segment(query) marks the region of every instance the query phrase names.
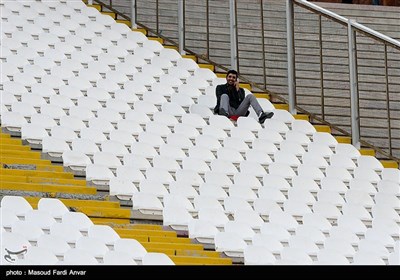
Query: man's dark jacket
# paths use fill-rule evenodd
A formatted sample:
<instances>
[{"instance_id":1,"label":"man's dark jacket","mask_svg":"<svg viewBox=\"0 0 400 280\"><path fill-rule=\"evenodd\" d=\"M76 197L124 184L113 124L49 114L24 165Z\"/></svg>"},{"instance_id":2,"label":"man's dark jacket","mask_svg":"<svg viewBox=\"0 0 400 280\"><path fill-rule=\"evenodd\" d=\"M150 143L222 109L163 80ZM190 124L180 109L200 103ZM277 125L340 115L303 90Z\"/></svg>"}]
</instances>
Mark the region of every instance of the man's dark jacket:
<instances>
[{"instance_id":1,"label":"man's dark jacket","mask_svg":"<svg viewBox=\"0 0 400 280\"><path fill-rule=\"evenodd\" d=\"M221 84L216 87L216 91L217 103L214 109L214 113L218 114L219 112L221 95L226 94L230 97L229 98L230 107L237 109L245 97L245 93L243 88L240 88L239 91L236 91L236 88L232 86L228 86L228 84Z\"/></svg>"}]
</instances>

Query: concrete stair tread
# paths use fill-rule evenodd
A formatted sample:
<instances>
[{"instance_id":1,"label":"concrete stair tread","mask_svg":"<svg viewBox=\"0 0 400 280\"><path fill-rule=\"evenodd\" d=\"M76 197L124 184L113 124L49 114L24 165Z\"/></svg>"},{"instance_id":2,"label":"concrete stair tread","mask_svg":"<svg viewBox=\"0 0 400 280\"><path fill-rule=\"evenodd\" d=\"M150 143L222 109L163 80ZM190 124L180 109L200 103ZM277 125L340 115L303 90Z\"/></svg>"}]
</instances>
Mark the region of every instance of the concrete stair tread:
<instances>
[{"instance_id":1,"label":"concrete stair tread","mask_svg":"<svg viewBox=\"0 0 400 280\"><path fill-rule=\"evenodd\" d=\"M131 26L131 22L127 20L117 19L116 21L117 23L121 23L125 24L130 27Z\"/></svg>"},{"instance_id":2,"label":"concrete stair tread","mask_svg":"<svg viewBox=\"0 0 400 280\"><path fill-rule=\"evenodd\" d=\"M43 177L29 176L23 176L7 175L1 174L0 176L0 180L10 182L34 183L37 184L61 185L66 186L86 186L86 181L79 180L73 179L67 179Z\"/></svg>"},{"instance_id":3,"label":"concrete stair tread","mask_svg":"<svg viewBox=\"0 0 400 280\"><path fill-rule=\"evenodd\" d=\"M131 30L135 31L140 32L144 34L145 35L147 35L147 30L143 28L135 28ZM130 21L128 25L129 27L130 25Z\"/></svg>"},{"instance_id":4,"label":"concrete stair tread","mask_svg":"<svg viewBox=\"0 0 400 280\"><path fill-rule=\"evenodd\" d=\"M102 8L102 6L97 4L93 4L91 5L87 4L88 7L92 7L96 9L101 12Z\"/></svg>"},{"instance_id":5,"label":"concrete stair tread","mask_svg":"<svg viewBox=\"0 0 400 280\"><path fill-rule=\"evenodd\" d=\"M294 118L298 120L304 120L308 121L310 120L308 115L300 114L296 114L292 116L294 117Z\"/></svg>"},{"instance_id":6,"label":"concrete stair tread","mask_svg":"<svg viewBox=\"0 0 400 280\"><path fill-rule=\"evenodd\" d=\"M9 150L1 150L2 155L0 156L5 157L14 157L36 159L40 159L41 157L41 153L36 151L27 151Z\"/></svg>"},{"instance_id":7,"label":"concrete stair tread","mask_svg":"<svg viewBox=\"0 0 400 280\"><path fill-rule=\"evenodd\" d=\"M214 65L210 64L202 63L198 63L199 67L202 68L210 69L211 71L215 71L215 69Z\"/></svg>"},{"instance_id":8,"label":"concrete stair tread","mask_svg":"<svg viewBox=\"0 0 400 280\"><path fill-rule=\"evenodd\" d=\"M131 217L131 213L130 209L114 208L99 207L83 206L76 206L74 207L77 212L81 212L85 214L90 218L95 217L123 219L130 219Z\"/></svg>"},{"instance_id":9,"label":"concrete stair tread","mask_svg":"<svg viewBox=\"0 0 400 280\"><path fill-rule=\"evenodd\" d=\"M335 138L338 142L339 143L351 144L351 137L347 136L335 136Z\"/></svg>"},{"instance_id":10,"label":"concrete stair tread","mask_svg":"<svg viewBox=\"0 0 400 280\"><path fill-rule=\"evenodd\" d=\"M362 148L359 150L361 155L365 155L374 156L376 155L375 150L367 148Z\"/></svg>"},{"instance_id":11,"label":"concrete stair tread","mask_svg":"<svg viewBox=\"0 0 400 280\"><path fill-rule=\"evenodd\" d=\"M50 193L68 193L91 194L96 194L97 191L96 188L89 187L75 186L50 185L37 184L33 183L20 183L16 184L13 182L2 182L2 190L11 190L30 191Z\"/></svg>"},{"instance_id":12,"label":"concrete stair tread","mask_svg":"<svg viewBox=\"0 0 400 280\"><path fill-rule=\"evenodd\" d=\"M176 249L175 255L180 256L188 256L205 257L218 258L220 257L220 253L215 251L208 251L202 250L204 251L196 250L186 250L178 249L177 251Z\"/></svg>"},{"instance_id":13,"label":"concrete stair tread","mask_svg":"<svg viewBox=\"0 0 400 280\"><path fill-rule=\"evenodd\" d=\"M158 230L152 230L140 229L136 229L114 228L115 231L120 234L129 234L144 235L153 236L172 237L177 237L177 236L176 232L172 231Z\"/></svg>"},{"instance_id":14,"label":"concrete stair tread","mask_svg":"<svg viewBox=\"0 0 400 280\"><path fill-rule=\"evenodd\" d=\"M191 239L187 238L179 237L180 238L174 237L164 237L154 236L150 236L149 238L149 242L167 243L176 243L189 244L191 243Z\"/></svg>"},{"instance_id":15,"label":"concrete stair tread","mask_svg":"<svg viewBox=\"0 0 400 280\"><path fill-rule=\"evenodd\" d=\"M111 16L114 20L116 17L116 13L112 12L107 12L103 11L101 13L104 15L106 15Z\"/></svg>"},{"instance_id":16,"label":"concrete stair tread","mask_svg":"<svg viewBox=\"0 0 400 280\"><path fill-rule=\"evenodd\" d=\"M264 98L270 100L270 95L267 93L253 93L253 95L257 98Z\"/></svg>"},{"instance_id":17,"label":"concrete stair tread","mask_svg":"<svg viewBox=\"0 0 400 280\"><path fill-rule=\"evenodd\" d=\"M286 110L288 111L289 109L289 105L285 103L273 103L273 104L275 108L275 109Z\"/></svg>"},{"instance_id":18,"label":"concrete stair tread","mask_svg":"<svg viewBox=\"0 0 400 280\"><path fill-rule=\"evenodd\" d=\"M193 55L182 55L183 58L188 58L194 60L196 63L197 61L197 57Z\"/></svg>"},{"instance_id":19,"label":"concrete stair tread","mask_svg":"<svg viewBox=\"0 0 400 280\"><path fill-rule=\"evenodd\" d=\"M1 140L1 144L6 145L4 144L11 145L22 145L22 141L21 139L9 138L2 138Z\"/></svg>"},{"instance_id":20,"label":"concrete stair tread","mask_svg":"<svg viewBox=\"0 0 400 280\"><path fill-rule=\"evenodd\" d=\"M3 144L1 140L0 145L0 150L3 151L9 150L22 151L29 151L31 150L30 146L17 145L9 144Z\"/></svg>"},{"instance_id":21,"label":"concrete stair tread","mask_svg":"<svg viewBox=\"0 0 400 280\"><path fill-rule=\"evenodd\" d=\"M190 244L172 243L174 244L169 243L149 242L145 243L142 243L143 247L147 248L145 249L147 250L152 248L169 249L173 249L192 250L203 250L203 245L199 244Z\"/></svg>"},{"instance_id":22,"label":"concrete stair tread","mask_svg":"<svg viewBox=\"0 0 400 280\"><path fill-rule=\"evenodd\" d=\"M164 45L164 48L170 49L174 49L174 50L178 51L178 47L177 47L173 45Z\"/></svg>"},{"instance_id":23,"label":"concrete stair tread","mask_svg":"<svg viewBox=\"0 0 400 280\"><path fill-rule=\"evenodd\" d=\"M51 165L51 161L49 160L41 159L23 158L19 157L7 156L0 155L0 161L1 163L12 164L24 164L43 165Z\"/></svg>"},{"instance_id":24,"label":"concrete stair tread","mask_svg":"<svg viewBox=\"0 0 400 280\"><path fill-rule=\"evenodd\" d=\"M63 166L59 166L48 164L32 164L16 163L18 165L26 165L29 167L33 166L32 167L36 169L33 169L37 171L50 172L63 173L64 171L64 170ZM0 159L0 163L4 163L7 164L12 167L15 163L3 162ZM23 170L21 169L9 168L9 170ZM71 174L72 176L74 175L72 174ZM33 170L28 170L31 171Z\"/></svg>"},{"instance_id":25,"label":"concrete stair tread","mask_svg":"<svg viewBox=\"0 0 400 280\"><path fill-rule=\"evenodd\" d=\"M95 200L73 199L69 199L57 198L62 202L68 207L91 207L106 208L119 209L119 206L120 207L118 202L106 201ZM40 197L25 197L26 200L30 203L33 208L37 209L37 206L40 199Z\"/></svg>"},{"instance_id":26,"label":"concrete stair tread","mask_svg":"<svg viewBox=\"0 0 400 280\"><path fill-rule=\"evenodd\" d=\"M232 265L232 260L228 258L214 258L210 257L194 256L181 256L172 255L168 256L177 264L196 265Z\"/></svg>"},{"instance_id":27,"label":"concrete stair tread","mask_svg":"<svg viewBox=\"0 0 400 280\"><path fill-rule=\"evenodd\" d=\"M327 125L313 125L317 132L324 132L331 133L331 128Z\"/></svg>"},{"instance_id":28,"label":"concrete stair tread","mask_svg":"<svg viewBox=\"0 0 400 280\"><path fill-rule=\"evenodd\" d=\"M163 230L163 226L162 225L148 224L130 224L132 223L113 225L111 222L109 225L115 229L129 229L148 230L156 230L161 231ZM98 221L97 224L107 224L105 221Z\"/></svg>"},{"instance_id":29,"label":"concrete stair tread","mask_svg":"<svg viewBox=\"0 0 400 280\"><path fill-rule=\"evenodd\" d=\"M380 160L380 161L385 168L394 168L398 169L399 167L399 163L395 161L391 160Z\"/></svg>"},{"instance_id":30,"label":"concrete stair tread","mask_svg":"<svg viewBox=\"0 0 400 280\"><path fill-rule=\"evenodd\" d=\"M164 39L157 37L148 37L149 40L152 40L160 42L162 44L164 44Z\"/></svg>"},{"instance_id":31,"label":"concrete stair tread","mask_svg":"<svg viewBox=\"0 0 400 280\"><path fill-rule=\"evenodd\" d=\"M130 223L130 219L122 218L124 219L117 218L119 219L113 218L95 217L90 217L90 218L94 224L101 225L108 225L112 227L117 226L125 225Z\"/></svg>"},{"instance_id":32,"label":"concrete stair tread","mask_svg":"<svg viewBox=\"0 0 400 280\"><path fill-rule=\"evenodd\" d=\"M74 178L73 174L64 172L57 172L47 171L33 170L13 169L9 169L1 167L0 168L1 175L25 176L34 177L50 178L57 179L55 178L66 179L72 179Z\"/></svg>"}]
</instances>

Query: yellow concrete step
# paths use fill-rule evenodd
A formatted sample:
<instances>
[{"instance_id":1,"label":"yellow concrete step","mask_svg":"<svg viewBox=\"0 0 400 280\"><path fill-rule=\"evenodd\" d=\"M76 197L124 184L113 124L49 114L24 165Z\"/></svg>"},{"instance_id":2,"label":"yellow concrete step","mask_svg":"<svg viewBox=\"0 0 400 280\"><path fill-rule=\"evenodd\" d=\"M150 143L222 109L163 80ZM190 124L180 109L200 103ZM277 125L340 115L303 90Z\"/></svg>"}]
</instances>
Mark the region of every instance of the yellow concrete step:
<instances>
[{"instance_id":1,"label":"yellow concrete step","mask_svg":"<svg viewBox=\"0 0 400 280\"><path fill-rule=\"evenodd\" d=\"M302 114L296 114L292 116L294 117L294 118L298 120L304 120L308 121L310 120L308 115Z\"/></svg>"},{"instance_id":2,"label":"yellow concrete step","mask_svg":"<svg viewBox=\"0 0 400 280\"><path fill-rule=\"evenodd\" d=\"M133 224L127 223L129 224L119 225L114 227L116 230L116 228L123 229L129 229L146 230L154 230L161 231L163 230L163 226L162 225L148 224Z\"/></svg>"},{"instance_id":3,"label":"yellow concrete step","mask_svg":"<svg viewBox=\"0 0 400 280\"><path fill-rule=\"evenodd\" d=\"M289 105L285 103L273 103L273 104L276 110L277 109L289 111Z\"/></svg>"},{"instance_id":4,"label":"yellow concrete step","mask_svg":"<svg viewBox=\"0 0 400 280\"><path fill-rule=\"evenodd\" d=\"M216 73L216 76L219 78L226 78L226 73Z\"/></svg>"},{"instance_id":5,"label":"yellow concrete step","mask_svg":"<svg viewBox=\"0 0 400 280\"><path fill-rule=\"evenodd\" d=\"M361 155L376 156L375 150L366 148L362 148L359 150Z\"/></svg>"},{"instance_id":6,"label":"yellow concrete step","mask_svg":"<svg viewBox=\"0 0 400 280\"><path fill-rule=\"evenodd\" d=\"M8 156L4 156L0 154L0 161L1 163L10 164L19 164L38 165L46 165L51 166L51 161L49 160L39 159L23 158ZM61 167L61 171L62 171L62 167L60 166L58 167Z\"/></svg>"},{"instance_id":7,"label":"yellow concrete step","mask_svg":"<svg viewBox=\"0 0 400 280\"><path fill-rule=\"evenodd\" d=\"M119 209L120 206L118 202L105 201L93 200L89 200L69 199L65 199L59 198L59 200L69 207L82 207L86 206L102 208L115 208ZM27 201L31 204L32 207L36 209L38 203L40 199L40 197L25 197Z\"/></svg>"},{"instance_id":8,"label":"yellow concrete step","mask_svg":"<svg viewBox=\"0 0 400 280\"><path fill-rule=\"evenodd\" d=\"M178 243L189 244L191 243L191 239L190 238L186 238L168 237L152 236L150 237L149 238L149 242L167 243Z\"/></svg>"},{"instance_id":9,"label":"yellow concrete step","mask_svg":"<svg viewBox=\"0 0 400 280\"><path fill-rule=\"evenodd\" d=\"M221 258L201 257L180 256L169 255L169 256L174 263L180 265L232 265L232 260L228 258Z\"/></svg>"},{"instance_id":10,"label":"yellow concrete step","mask_svg":"<svg viewBox=\"0 0 400 280\"><path fill-rule=\"evenodd\" d=\"M90 218L94 224L103 225L108 225L112 227L118 226L122 226L130 223L130 219L120 219L106 218L90 217Z\"/></svg>"},{"instance_id":11,"label":"yellow concrete step","mask_svg":"<svg viewBox=\"0 0 400 280\"><path fill-rule=\"evenodd\" d=\"M177 51L179 50L178 47L177 47L173 45L164 45L164 48L171 49L173 49Z\"/></svg>"},{"instance_id":12,"label":"yellow concrete step","mask_svg":"<svg viewBox=\"0 0 400 280\"><path fill-rule=\"evenodd\" d=\"M121 238L125 238L134 239L141 243L142 245L148 243L148 241L149 237L146 235L127 235L119 233L118 233Z\"/></svg>"},{"instance_id":13,"label":"yellow concrete step","mask_svg":"<svg viewBox=\"0 0 400 280\"><path fill-rule=\"evenodd\" d=\"M86 181L73 179L50 178L24 176L6 175L1 174L0 177L0 181L11 182L33 183L38 184L51 184L56 185L75 186L86 186Z\"/></svg>"},{"instance_id":14,"label":"yellow concrete step","mask_svg":"<svg viewBox=\"0 0 400 280\"><path fill-rule=\"evenodd\" d=\"M132 29L134 31L141 32L145 35L147 36L147 30L143 28L136 28ZM127 25L130 26L130 23Z\"/></svg>"},{"instance_id":15,"label":"yellow concrete step","mask_svg":"<svg viewBox=\"0 0 400 280\"><path fill-rule=\"evenodd\" d=\"M215 70L215 66L211 64L201 63L198 64L200 68L204 68L209 69L214 72Z\"/></svg>"},{"instance_id":16,"label":"yellow concrete step","mask_svg":"<svg viewBox=\"0 0 400 280\"><path fill-rule=\"evenodd\" d=\"M117 23L121 23L125 24L129 27L131 27L131 22L127 20L117 19L116 21Z\"/></svg>"},{"instance_id":17,"label":"yellow concrete step","mask_svg":"<svg viewBox=\"0 0 400 280\"><path fill-rule=\"evenodd\" d=\"M179 256L183 256L202 257L207 257L218 258L220 257L220 253L215 251L211 251L193 250L182 250L180 249L175 251L175 255Z\"/></svg>"},{"instance_id":18,"label":"yellow concrete step","mask_svg":"<svg viewBox=\"0 0 400 280\"><path fill-rule=\"evenodd\" d=\"M197 57L194 55L182 55L183 58L188 58L194 60L196 63L197 61Z\"/></svg>"},{"instance_id":19,"label":"yellow concrete step","mask_svg":"<svg viewBox=\"0 0 400 280\"><path fill-rule=\"evenodd\" d=\"M101 12L103 15L107 15L113 18L114 20L116 17L116 13L112 12L107 12L103 11Z\"/></svg>"},{"instance_id":20,"label":"yellow concrete step","mask_svg":"<svg viewBox=\"0 0 400 280\"><path fill-rule=\"evenodd\" d=\"M152 40L160 42L162 44L164 44L164 39L157 37L148 37L149 40Z\"/></svg>"},{"instance_id":21,"label":"yellow concrete step","mask_svg":"<svg viewBox=\"0 0 400 280\"><path fill-rule=\"evenodd\" d=\"M37 171L46 172L50 172L63 173L64 171L63 166L59 166L47 164L33 164L33 165L36 170ZM8 163L6 164L13 165L13 163L12 163ZM3 163L0 159L0 164ZM31 166L31 164L26 164L29 166ZM20 165L21 163L17 164ZM12 169L15 170L17 169Z\"/></svg>"},{"instance_id":22,"label":"yellow concrete step","mask_svg":"<svg viewBox=\"0 0 400 280\"><path fill-rule=\"evenodd\" d=\"M9 144L3 144L1 140L0 141L0 152L1 152L5 150L20 151L29 151L31 150L30 146L17 145Z\"/></svg>"},{"instance_id":23,"label":"yellow concrete step","mask_svg":"<svg viewBox=\"0 0 400 280\"><path fill-rule=\"evenodd\" d=\"M253 93L253 95L257 98L264 98L270 100L270 95L267 93Z\"/></svg>"},{"instance_id":24,"label":"yellow concrete step","mask_svg":"<svg viewBox=\"0 0 400 280\"><path fill-rule=\"evenodd\" d=\"M380 160L380 161L384 167L385 168L393 168L398 169L399 167L399 163L395 161L391 160Z\"/></svg>"},{"instance_id":25,"label":"yellow concrete step","mask_svg":"<svg viewBox=\"0 0 400 280\"><path fill-rule=\"evenodd\" d=\"M245 88L251 91L252 91L252 86L248 83L239 83L239 84L241 88Z\"/></svg>"},{"instance_id":26,"label":"yellow concrete step","mask_svg":"<svg viewBox=\"0 0 400 280\"><path fill-rule=\"evenodd\" d=\"M88 7L92 7L96 9L97 9L100 13L102 9L102 6L97 4L93 4L91 5L87 4Z\"/></svg>"},{"instance_id":27,"label":"yellow concrete step","mask_svg":"<svg viewBox=\"0 0 400 280\"><path fill-rule=\"evenodd\" d=\"M203 250L203 245L201 244L192 244L172 243L167 243L147 242L143 242L145 243L141 243L146 249L146 250L158 248L159 249L166 249L185 250Z\"/></svg>"},{"instance_id":28,"label":"yellow concrete step","mask_svg":"<svg viewBox=\"0 0 400 280\"><path fill-rule=\"evenodd\" d=\"M3 139L7 139L11 138L10 134L4 133L0 133L0 141Z\"/></svg>"},{"instance_id":29,"label":"yellow concrete step","mask_svg":"<svg viewBox=\"0 0 400 280\"><path fill-rule=\"evenodd\" d=\"M1 144L4 145L22 145L22 143L21 139L15 138L2 138L1 140Z\"/></svg>"},{"instance_id":30,"label":"yellow concrete step","mask_svg":"<svg viewBox=\"0 0 400 280\"><path fill-rule=\"evenodd\" d=\"M135 229L113 228L118 234L129 235L143 235L152 236L171 237L177 237L177 236L176 232L172 231L158 230Z\"/></svg>"},{"instance_id":31,"label":"yellow concrete step","mask_svg":"<svg viewBox=\"0 0 400 280\"><path fill-rule=\"evenodd\" d=\"M168 255L168 256L173 255L174 255L176 250L174 249L157 248L151 248L147 250L148 252L153 253L162 253Z\"/></svg>"},{"instance_id":32,"label":"yellow concrete step","mask_svg":"<svg viewBox=\"0 0 400 280\"><path fill-rule=\"evenodd\" d=\"M330 126L326 125L313 125L315 128L317 132L322 132L331 133L331 129Z\"/></svg>"},{"instance_id":33,"label":"yellow concrete step","mask_svg":"<svg viewBox=\"0 0 400 280\"><path fill-rule=\"evenodd\" d=\"M59 193L69 193L86 194L90 194L94 195L97 191L96 188L91 187L73 186L48 185L29 183L20 183L16 184L13 182L1 182L1 189L5 190L9 190L32 191L38 192Z\"/></svg>"},{"instance_id":34,"label":"yellow concrete step","mask_svg":"<svg viewBox=\"0 0 400 280\"><path fill-rule=\"evenodd\" d=\"M163 227L160 225L143 224L128 224L130 225L126 225L126 228L140 229L143 230L159 230L159 231L163 230Z\"/></svg>"},{"instance_id":35,"label":"yellow concrete step","mask_svg":"<svg viewBox=\"0 0 400 280\"><path fill-rule=\"evenodd\" d=\"M31 159L40 159L41 157L41 153L34 151L27 151L9 150L1 150L1 156L4 157L15 157Z\"/></svg>"},{"instance_id":36,"label":"yellow concrete step","mask_svg":"<svg viewBox=\"0 0 400 280\"><path fill-rule=\"evenodd\" d=\"M149 242L149 240L151 236L147 234L140 232L134 233L136 232L118 232L117 230L117 232L121 238L126 238L135 239L141 242Z\"/></svg>"},{"instance_id":37,"label":"yellow concrete step","mask_svg":"<svg viewBox=\"0 0 400 280\"><path fill-rule=\"evenodd\" d=\"M61 172L42 171L36 170L32 170L12 169L8 169L0 167L0 172L2 175L23 176L28 176L32 177L37 176L35 177L50 178L54 178L73 179L74 177L73 173Z\"/></svg>"},{"instance_id":38,"label":"yellow concrete step","mask_svg":"<svg viewBox=\"0 0 400 280\"><path fill-rule=\"evenodd\" d=\"M335 136L335 140L336 139L338 143L351 144L352 140L351 141L351 137L347 136Z\"/></svg>"},{"instance_id":39,"label":"yellow concrete step","mask_svg":"<svg viewBox=\"0 0 400 280\"><path fill-rule=\"evenodd\" d=\"M91 217L103 218L122 219L130 219L131 215L131 213L130 209L115 208L97 207L80 206L76 206L76 211L84 213L88 216Z\"/></svg>"}]
</instances>

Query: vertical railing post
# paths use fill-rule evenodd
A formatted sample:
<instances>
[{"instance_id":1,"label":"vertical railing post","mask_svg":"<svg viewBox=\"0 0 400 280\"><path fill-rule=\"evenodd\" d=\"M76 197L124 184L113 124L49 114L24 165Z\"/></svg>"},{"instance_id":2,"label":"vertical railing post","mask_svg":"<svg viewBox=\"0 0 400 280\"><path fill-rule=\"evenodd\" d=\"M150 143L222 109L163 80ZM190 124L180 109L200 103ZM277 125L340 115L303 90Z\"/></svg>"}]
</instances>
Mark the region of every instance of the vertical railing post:
<instances>
[{"instance_id":1,"label":"vertical railing post","mask_svg":"<svg viewBox=\"0 0 400 280\"><path fill-rule=\"evenodd\" d=\"M352 20L348 20L348 42L349 62L350 84L350 91L351 119L352 143L355 147L359 149L361 145L360 144L360 133L359 112L358 89L358 76L357 65L356 42L356 33L352 25Z\"/></svg>"},{"instance_id":2,"label":"vertical railing post","mask_svg":"<svg viewBox=\"0 0 400 280\"><path fill-rule=\"evenodd\" d=\"M209 27L210 29L209 22L209 0L206 0L206 56L209 60L210 56L210 32Z\"/></svg>"},{"instance_id":3,"label":"vertical railing post","mask_svg":"<svg viewBox=\"0 0 400 280\"><path fill-rule=\"evenodd\" d=\"M387 46L388 45L384 44L384 52L385 60L384 58L385 66L385 82L386 100L386 104L388 128L388 138L389 144L388 142L389 153L392 157L392 135L391 118L390 99L389 82L388 63L388 59Z\"/></svg>"},{"instance_id":4,"label":"vertical railing post","mask_svg":"<svg viewBox=\"0 0 400 280\"><path fill-rule=\"evenodd\" d=\"M133 28L137 28L136 21L136 0L131 0L131 26L132 30Z\"/></svg>"},{"instance_id":5,"label":"vertical railing post","mask_svg":"<svg viewBox=\"0 0 400 280\"><path fill-rule=\"evenodd\" d=\"M179 48L179 52L181 55L185 54L184 47L185 49L185 28L184 24L185 16L184 5L185 7L185 1L183 0L178 0L178 28Z\"/></svg>"},{"instance_id":6,"label":"vertical railing post","mask_svg":"<svg viewBox=\"0 0 400 280\"><path fill-rule=\"evenodd\" d=\"M156 0L156 32L159 33L159 2L160 1Z\"/></svg>"},{"instance_id":7,"label":"vertical railing post","mask_svg":"<svg viewBox=\"0 0 400 280\"><path fill-rule=\"evenodd\" d=\"M319 16L319 56L320 62L319 60L320 66L320 79L321 99L321 115L323 120L325 120L325 99L324 80L324 70L323 55L323 51L322 24L322 18L320 14Z\"/></svg>"},{"instance_id":8,"label":"vertical railing post","mask_svg":"<svg viewBox=\"0 0 400 280\"><path fill-rule=\"evenodd\" d=\"M266 84L266 61L265 48L264 23L264 10L263 5L264 7L264 1L262 0L260 2L260 9L261 27L261 31L262 47L263 71L263 85L266 90L267 85Z\"/></svg>"},{"instance_id":9,"label":"vertical railing post","mask_svg":"<svg viewBox=\"0 0 400 280\"><path fill-rule=\"evenodd\" d=\"M230 34L231 54L231 69L238 70L238 66L237 47L237 28L236 7L236 1L234 0L229 0L230 20Z\"/></svg>"},{"instance_id":10,"label":"vertical railing post","mask_svg":"<svg viewBox=\"0 0 400 280\"><path fill-rule=\"evenodd\" d=\"M288 92L289 110L291 114L296 114L296 88L295 65L295 54L294 31L294 4L293 0L286 0L286 6L287 42L288 76Z\"/></svg>"}]
</instances>

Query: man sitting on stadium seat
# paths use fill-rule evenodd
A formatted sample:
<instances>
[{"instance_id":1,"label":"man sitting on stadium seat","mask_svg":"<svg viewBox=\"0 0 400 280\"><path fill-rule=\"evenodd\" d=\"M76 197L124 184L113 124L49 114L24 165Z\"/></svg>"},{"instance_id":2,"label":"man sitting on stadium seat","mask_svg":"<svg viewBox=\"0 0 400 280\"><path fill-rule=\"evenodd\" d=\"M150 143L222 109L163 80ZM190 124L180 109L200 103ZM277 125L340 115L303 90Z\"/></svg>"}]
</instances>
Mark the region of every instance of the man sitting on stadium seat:
<instances>
[{"instance_id":1,"label":"man sitting on stadium seat","mask_svg":"<svg viewBox=\"0 0 400 280\"><path fill-rule=\"evenodd\" d=\"M219 85L216 88L217 105L214 109L214 113L225 116L232 119L236 119L240 116L248 116L249 112L248 110L250 106L254 109L259 119L259 123L263 124L266 119L271 118L274 114L273 112L265 113L262 109L259 103L254 95L252 94L245 95L244 89L239 87L238 75L237 71L233 70L229 70L226 76L227 83Z\"/></svg>"}]
</instances>

